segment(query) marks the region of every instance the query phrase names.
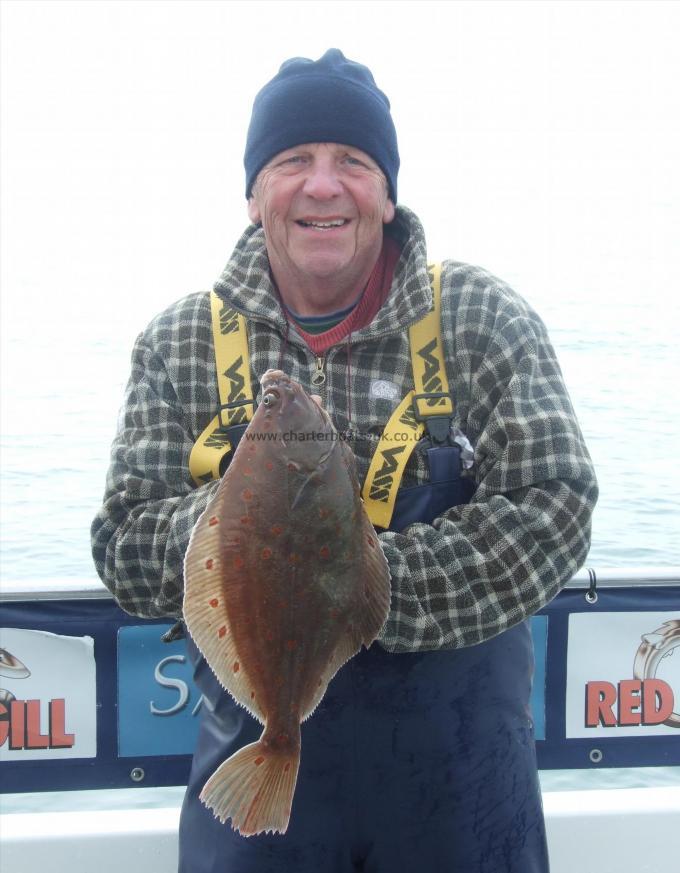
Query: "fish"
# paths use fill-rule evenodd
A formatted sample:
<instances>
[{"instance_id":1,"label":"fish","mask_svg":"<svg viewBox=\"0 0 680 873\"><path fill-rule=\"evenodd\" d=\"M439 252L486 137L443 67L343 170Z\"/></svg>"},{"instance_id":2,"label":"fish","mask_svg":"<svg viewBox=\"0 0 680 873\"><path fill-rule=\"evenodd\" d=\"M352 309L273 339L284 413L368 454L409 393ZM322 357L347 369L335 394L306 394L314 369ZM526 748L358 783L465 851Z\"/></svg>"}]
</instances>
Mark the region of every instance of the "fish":
<instances>
[{"instance_id":1,"label":"fish","mask_svg":"<svg viewBox=\"0 0 680 873\"><path fill-rule=\"evenodd\" d=\"M31 674L30 670L14 655L5 648L0 647L0 676L15 679L28 678ZM10 690L0 688L0 704L2 704L7 708L16 697Z\"/></svg>"},{"instance_id":2,"label":"fish","mask_svg":"<svg viewBox=\"0 0 680 873\"><path fill-rule=\"evenodd\" d=\"M14 655L5 648L0 648L0 676L2 676L16 679L29 677L31 674L30 670Z\"/></svg>"},{"instance_id":3,"label":"fish","mask_svg":"<svg viewBox=\"0 0 680 873\"><path fill-rule=\"evenodd\" d=\"M391 591L389 569L378 538L361 501L354 456L346 441L340 438L326 410L281 370L268 370L261 379L262 397L207 508L193 528L185 558L183 614L187 630L222 686L265 727L259 740L240 749L220 765L201 790L200 799L223 824L230 818L232 828L244 836L265 832L284 834L288 828L300 761L302 722L314 713L334 675L349 659L376 640L389 614Z\"/></svg>"}]
</instances>

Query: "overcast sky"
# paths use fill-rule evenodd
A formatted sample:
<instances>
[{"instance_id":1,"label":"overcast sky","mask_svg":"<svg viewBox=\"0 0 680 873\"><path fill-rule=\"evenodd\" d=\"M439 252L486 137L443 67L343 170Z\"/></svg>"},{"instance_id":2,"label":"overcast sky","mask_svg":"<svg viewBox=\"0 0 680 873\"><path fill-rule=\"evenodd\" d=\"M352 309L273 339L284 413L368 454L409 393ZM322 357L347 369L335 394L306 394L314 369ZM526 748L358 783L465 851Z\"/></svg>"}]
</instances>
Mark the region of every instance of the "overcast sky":
<instances>
[{"instance_id":1,"label":"overcast sky","mask_svg":"<svg viewBox=\"0 0 680 873\"><path fill-rule=\"evenodd\" d=\"M287 56L319 57L330 45L369 65L391 100L403 159L398 195L423 218L433 257L449 257L481 264L514 285L540 307L565 294L619 300L645 293L651 300L676 301L680 229L679 4L671 2L163 2L7 1L2 3L2 301L5 332L29 315L31 300L51 304L54 319L102 312L140 328L162 307L186 293L210 287L246 223L242 154L253 96Z\"/></svg>"}]
</instances>

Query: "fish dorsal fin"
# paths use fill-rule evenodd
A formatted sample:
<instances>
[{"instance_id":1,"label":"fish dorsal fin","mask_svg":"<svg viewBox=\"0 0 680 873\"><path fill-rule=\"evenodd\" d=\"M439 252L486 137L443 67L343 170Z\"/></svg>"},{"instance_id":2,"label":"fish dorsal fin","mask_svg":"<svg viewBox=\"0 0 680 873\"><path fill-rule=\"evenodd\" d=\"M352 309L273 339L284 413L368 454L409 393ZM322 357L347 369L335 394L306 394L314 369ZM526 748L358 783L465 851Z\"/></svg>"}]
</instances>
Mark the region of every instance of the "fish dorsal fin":
<instances>
[{"instance_id":1,"label":"fish dorsal fin","mask_svg":"<svg viewBox=\"0 0 680 873\"><path fill-rule=\"evenodd\" d=\"M362 636L362 641L367 648L377 638L389 615L391 599L391 591L389 565L382 550L378 536L366 512L362 510L362 528L361 533L364 562L364 569L360 594L364 608L360 610L360 623L358 627Z\"/></svg>"},{"instance_id":2,"label":"fish dorsal fin","mask_svg":"<svg viewBox=\"0 0 680 873\"><path fill-rule=\"evenodd\" d=\"M190 634L221 685L261 723L265 724L265 717L254 694L251 681L236 648L227 607L229 598L220 578L221 544L222 533L213 500L195 525L186 554L184 570L185 581L184 618Z\"/></svg>"},{"instance_id":3,"label":"fish dorsal fin","mask_svg":"<svg viewBox=\"0 0 680 873\"><path fill-rule=\"evenodd\" d=\"M386 621L389 614L391 593L389 567L372 524L362 506L361 546L363 558L362 583L359 588L360 605L355 611L360 619L351 624L340 639L327 666L323 671L319 683L309 700L303 703L302 719L306 719L313 713L327 690L328 685L339 669L361 649L362 644L368 648L376 638Z\"/></svg>"},{"instance_id":4,"label":"fish dorsal fin","mask_svg":"<svg viewBox=\"0 0 680 873\"><path fill-rule=\"evenodd\" d=\"M351 659L361 648L361 640L355 629L350 629L340 640L327 666L322 673L317 686L314 690L309 700L303 701L301 720L305 720L313 714L326 692L330 682L341 667Z\"/></svg>"}]
</instances>

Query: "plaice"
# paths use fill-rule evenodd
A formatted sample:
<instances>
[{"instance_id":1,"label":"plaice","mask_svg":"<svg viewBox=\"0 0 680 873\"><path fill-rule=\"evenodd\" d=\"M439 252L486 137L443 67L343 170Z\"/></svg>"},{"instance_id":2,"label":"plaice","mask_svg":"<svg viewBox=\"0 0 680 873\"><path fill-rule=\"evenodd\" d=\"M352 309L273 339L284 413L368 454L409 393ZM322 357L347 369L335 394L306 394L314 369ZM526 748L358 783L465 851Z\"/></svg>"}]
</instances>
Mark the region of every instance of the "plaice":
<instances>
[{"instance_id":1,"label":"plaice","mask_svg":"<svg viewBox=\"0 0 680 873\"><path fill-rule=\"evenodd\" d=\"M213 498L193 530L185 561L184 616L189 632L223 687L265 726L260 740L241 749L218 767L199 796L221 821L232 820L232 826L246 836L265 831L285 833L288 825L300 759L300 722L312 714L338 669L362 647L371 645L387 618L390 600L389 570L376 535L361 503L353 453L337 433L328 415L298 385L280 371L270 369L262 378L263 397Z\"/></svg>"}]
</instances>

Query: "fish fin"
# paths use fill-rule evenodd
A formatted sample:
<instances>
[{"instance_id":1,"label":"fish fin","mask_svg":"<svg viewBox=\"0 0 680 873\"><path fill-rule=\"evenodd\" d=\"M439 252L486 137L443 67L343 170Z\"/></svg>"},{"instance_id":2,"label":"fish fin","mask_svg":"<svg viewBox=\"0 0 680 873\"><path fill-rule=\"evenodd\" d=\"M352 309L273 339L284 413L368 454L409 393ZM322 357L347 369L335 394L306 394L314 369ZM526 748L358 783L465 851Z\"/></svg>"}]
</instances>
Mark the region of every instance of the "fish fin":
<instances>
[{"instance_id":1,"label":"fish fin","mask_svg":"<svg viewBox=\"0 0 680 873\"><path fill-rule=\"evenodd\" d=\"M324 695L331 680L342 666L360 651L362 644L368 648L376 638L388 617L389 613L391 594L389 567L376 533L366 513L361 506L362 517L361 534L363 542L363 572L359 595L360 601L359 608L355 610L356 618L347 626L309 699L302 702L302 720L308 718L315 710Z\"/></svg>"},{"instance_id":2,"label":"fish fin","mask_svg":"<svg viewBox=\"0 0 680 873\"><path fill-rule=\"evenodd\" d=\"M290 747L283 752L272 752L271 747L265 746L261 739L240 749L219 767L206 783L200 795L201 800L222 823L232 818L232 827L244 836L249 836L266 831L285 833L288 826L300 759L300 746Z\"/></svg>"},{"instance_id":3,"label":"fish fin","mask_svg":"<svg viewBox=\"0 0 680 873\"><path fill-rule=\"evenodd\" d=\"M360 596L364 606L359 612L358 630L360 630L363 644L368 648L377 637L389 615L391 599L391 580L389 567L375 530L362 505L362 537L364 562L363 587Z\"/></svg>"},{"instance_id":4,"label":"fish fin","mask_svg":"<svg viewBox=\"0 0 680 873\"><path fill-rule=\"evenodd\" d=\"M228 598L221 583L220 564L222 553L220 547L220 526L209 523L214 514L210 504L194 526L185 558L184 572L185 588L183 608L185 622L191 636L222 686L250 713L264 725L265 717L254 694L252 682L238 654L233 637L230 618L227 607Z\"/></svg>"},{"instance_id":5,"label":"fish fin","mask_svg":"<svg viewBox=\"0 0 680 873\"><path fill-rule=\"evenodd\" d=\"M317 686L313 691L310 699L302 702L301 720L303 721L313 714L327 690L329 683L341 667L361 650L361 634L354 627L348 627L343 637L339 640L331 658L322 673Z\"/></svg>"}]
</instances>

